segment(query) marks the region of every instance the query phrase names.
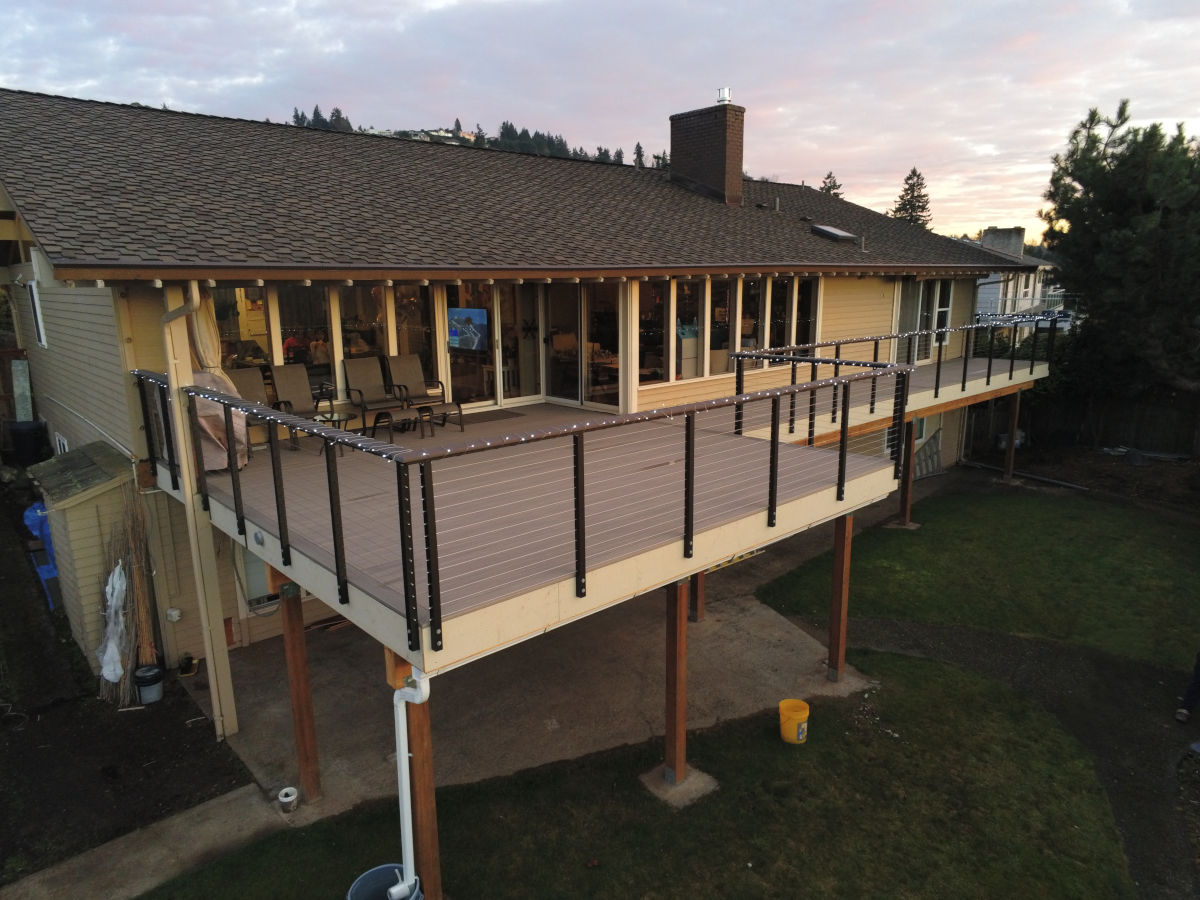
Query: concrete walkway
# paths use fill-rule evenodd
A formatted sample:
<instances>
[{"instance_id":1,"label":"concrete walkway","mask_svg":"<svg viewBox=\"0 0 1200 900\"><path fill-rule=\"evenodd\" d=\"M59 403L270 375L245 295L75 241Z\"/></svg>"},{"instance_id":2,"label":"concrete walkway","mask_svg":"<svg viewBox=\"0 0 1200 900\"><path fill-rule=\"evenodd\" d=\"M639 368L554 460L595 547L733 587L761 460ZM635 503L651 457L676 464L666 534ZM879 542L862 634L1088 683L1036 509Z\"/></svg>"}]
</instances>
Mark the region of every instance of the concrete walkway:
<instances>
[{"instance_id":1,"label":"concrete walkway","mask_svg":"<svg viewBox=\"0 0 1200 900\"><path fill-rule=\"evenodd\" d=\"M128 899L276 830L304 825L345 811L364 800L397 796L391 692L385 683L382 647L352 626L309 631L308 646L324 798L285 815L274 800L280 788L297 782L285 664L280 638L232 652L231 662L242 730L229 741L257 782L180 814L156 823L1 889L0 900L23 898ZM440 785L467 783L660 736L664 726L665 656L664 597L661 591L628 602L433 679L431 694L436 781ZM868 685L853 669L836 685L826 679L826 646L752 598L756 586L831 547L831 526L825 525L778 544L758 556L708 575L706 619L688 626L688 729L695 729L773 708L779 699L851 694ZM887 518L895 512L895 497L855 515L856 530ZM953 479L937 478L918 483L918 497L943 488Z\"/></svg>"}]
</instances>

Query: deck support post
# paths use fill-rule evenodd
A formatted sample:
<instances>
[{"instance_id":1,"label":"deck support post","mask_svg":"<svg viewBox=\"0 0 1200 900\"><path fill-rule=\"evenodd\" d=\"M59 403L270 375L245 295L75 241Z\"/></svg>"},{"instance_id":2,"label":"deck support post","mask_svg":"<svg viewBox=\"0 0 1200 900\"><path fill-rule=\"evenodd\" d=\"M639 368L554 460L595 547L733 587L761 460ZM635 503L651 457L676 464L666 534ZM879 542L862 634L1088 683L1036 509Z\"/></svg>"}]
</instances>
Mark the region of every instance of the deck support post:
<instances>
[{"instance_id":1,"label":"deck support post","mask_svg":"<svg viewBox=\"0 0 1200 900\"><path fill-rule=\"evenodd\" d=\"M897 524L903 527L911 526L912 495L914 479L915 433L915 422L906 420L904 427L904 445L903 470L901 476L899 517Z\"/></svg>"},{"instance_id":2,"label":"deck support post","mask_svg":"<svg viewBox=\"0 0 1200 900\"><path fill-rule=\"evenodd\" d=\"M677 785L687 777L686 751L686 670L687 648L686 632L689 582L685 579L666 586L666 679L664 780L671 785Z\"/></svg>"},{"instance_id":3,"label":"deck support post","mask_svg":"<svg viewBox=\"0 0 1200 900\"><path fill-rule=\"evenodd\" d=\"M410 776L415 857L415 871L421 879L421 887L426 900L442 900L443 894L440 860L434 775L432 733L429 705L428 701L422 703L406 703L406 712L410 757Z\"/></svg>"},{"instance_id":4,"label":"deck support post","mask_svg":"<svg viewBox=\"0 0 1200 900\"><path fill-rule=\"evenodd\" d=\"M315 731L315 720L307 656L306 641L299 587L274 568L267 567L268 590L279 594L284 647L292 712L293 731L296 748L300 785L306 802L313 802L323 796Z\"/></svg>"},{"instance_id":5,"label":"deck support post","mask_svg":"<svg viewBox=\"0 0 1200 900\"><path fill-rule=\"evenodd\" d=\"M1015 464L1015 456L1020 404L1020 390L1011 395L1009 406L1008 435L1006 445L1003 478L1006 482L1012 480Z\"/></svg>"},{"instance_id":6,"label":"deck support post","mask_svg":"<svg viewBox=\"0 0 1200 900\"><path fill-rule=\"evenodd\" d=\"M835 682L839 681L845 665L845 659L851 552L853 532L853 514L845 514L834 520L834 562L829 630L828 680Z\"/></svg>"},{"instance_id":7,"label":"deck support post","mask_svg":"<svg viewBox=\"0 0 1200 900\"><path fill-rule=\"evenodd\" d=\"M692 622L700 622L704 620L705 614L705 584L706 572L702 571L694 574L690 577L689 594L689 609L688 620Z\"/></svg>"}]
</instances>

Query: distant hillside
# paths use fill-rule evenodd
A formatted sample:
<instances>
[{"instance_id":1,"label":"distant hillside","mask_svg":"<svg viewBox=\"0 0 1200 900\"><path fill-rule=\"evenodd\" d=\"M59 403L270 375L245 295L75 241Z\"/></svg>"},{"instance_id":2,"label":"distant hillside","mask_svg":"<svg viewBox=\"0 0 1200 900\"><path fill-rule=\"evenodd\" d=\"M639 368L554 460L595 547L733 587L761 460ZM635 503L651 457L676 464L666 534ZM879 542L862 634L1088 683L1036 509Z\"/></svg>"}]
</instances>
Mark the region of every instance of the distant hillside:
<instances>
[{"instance_id":1,"label":"distant hillside","mask_svg":"<svg viewBox=\"0 0 1200 900\"><path fill-rule=\"evenodd\" d=\"M626 163L622 147L612 151L600 145L591 154L583 146L572 148L561 134L538 131L530 132L528 128L515 126L512 122L504 120L495 136L488 135L478 123L473 131L464 131L460 121L456 118L452 127L410 130L399 129L393 130L360 127L355 129L340 108L334 107L326 117L315 104L312 113L307 114L294 107L291 121L294 126L339 131L352 131L459 145L466 145L546 156L594 161L619 165ZM640 143L635 148L633 164L639 166L646 165ZM667 157L665 152L653 156L653 168L665 167Z\"/></svg>"}]
</instances>

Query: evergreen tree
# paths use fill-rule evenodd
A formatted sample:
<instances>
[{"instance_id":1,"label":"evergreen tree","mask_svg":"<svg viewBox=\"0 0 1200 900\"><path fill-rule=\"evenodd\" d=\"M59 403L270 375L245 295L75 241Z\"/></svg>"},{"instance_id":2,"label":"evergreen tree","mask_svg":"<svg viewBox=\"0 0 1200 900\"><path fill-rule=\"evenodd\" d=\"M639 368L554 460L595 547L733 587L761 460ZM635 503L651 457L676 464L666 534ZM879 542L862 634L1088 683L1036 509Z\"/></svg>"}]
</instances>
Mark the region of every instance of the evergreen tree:
<instances>
[{"instance_id":1,"label":"evergreen tree","mask_svg":"<svg viewBox=\"0 0 1200 900\"><path fill-rule=\"evenodd\" d=\"M644 151L642 146L639 142L635 144L634 155L634 166L637 168L644 168L645 164L645 160Z\"/></svg>"},{"instance_id":2,"label":"evergreen tree","mask_svg":"<svg viewBox=\"0 0 1200 900\"><path fill-rule=\"evenodd\" d=\"M320 110L319 105L314 105L313 111L310 117L309 126L316 129L328 129L329 125L328 121Z\"/></svg>"},{"instance_id":3,"label":"evergreen tree","mask_svg":"<svg viewBox=\"0 0 1200 900\"><path fill-rule=\"evenodd\" d=\"M904 184L895 206L888 214L892 217L928 228L931 222L930 203L925 178L914 166L904 180Z\"/></svg>"},{"instance_id":4,"label":"evergreen tree","mask_svg":"<svg viewBox=\"0 0 1200 900\"><path fill-rule=\"evenodd\" d=\"M611 163L612 159L610 151L605 147L597 146L595 157L594 156L595 161L605 163Z\"/></svg>"},{"instance_id":5,"label":"evergreen tree","mask_svg":"<svg viewBox=\"0 0 1200 900\"><path fill-rule=\"evenodd\" d=\"M294 107L292 118L293 125L301 127L308 127L309 122L306 114L298 110L298 108Z\"/></svg>"},{"instance_id":6,"label":"evergreen tree","mask_svg":"<svg viewBox=\"0 0 1200 900\"><path fill-rule=\"evenodd\" d=\"M1055 156L1050 185L1043 197L1052 205L1039 213L1048 226L1043 241L1058 260L1058 282L1077 297L1082 317L1077 341L1072 341L1068 367L1089 395L1101 398L1111 392L1133 393L1159 384L1200 397L1200 319L1197 287L1200 283L1200 142L1186 137L1180 124L1170 137L1158 122L1146 128L1131 127L1127 101L1120 102L1115 118L1103 117L1094 108L1073 131L1065 154Z\"/></svg>"},{"instance_id":7,"label":"evergreen tree","mask_svg":"<svg viewBox=\"0 0 1200 900\"><path fill-rule=\"evenodd\" d=\"M350 132L354 130L349 120L338 107L334 107L332 110L328 120L328 129L345 132Z\"/></svg>"},{"instance_id":8,"label":"evergreen tree","mask_svg":"<svg viewBox=\"0 0 1200 900\"><path fill-rule=\"evenodd\" d=\"M473 142L474 146L481 147L487 147L489 143L487 136L479 123L477 123L474 133Z\"/></svg>"},{"instance_id":9,"label":"evergreen tree","mask_svg":"<svg viewBox=\"0 0 1200 900\"><path fill-rule=\"evenodd\" d=\"M830 169L824 178L821 185L818 189L821 192L829 195L837 199L843 199L842 186L836 179Z\"/></svg>"},{"instance_id":10,"label":"evergreen tree","mask_svg":"<svg viewBox=\"0 0 1200 900\"><path fill-rule=\"evenodd\" d=\"M624 154L622 148L618 148L613 155L613 162L619 165L623 165L624 161Z\"/></svg>"},{"instance_id":11,"label":"evergreen tree","mask_svg":"<svg viewBox=\"0 0 1200 900\"><path fill-rule=\"evenodd\" d=\"M453 132L456 135L461 135L462 131L462 127L460 119L456 117L454 121Z\"/></svg>"}]
</instances>

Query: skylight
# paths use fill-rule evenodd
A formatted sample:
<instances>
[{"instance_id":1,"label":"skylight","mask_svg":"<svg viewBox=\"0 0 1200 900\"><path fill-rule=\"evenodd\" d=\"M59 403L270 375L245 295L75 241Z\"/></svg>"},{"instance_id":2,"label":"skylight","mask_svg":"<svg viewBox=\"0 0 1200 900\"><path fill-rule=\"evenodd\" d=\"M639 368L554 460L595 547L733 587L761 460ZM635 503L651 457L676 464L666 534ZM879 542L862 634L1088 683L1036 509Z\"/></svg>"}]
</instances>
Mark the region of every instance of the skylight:
<instances>
[{"instance_id":1,"label":"skylight","mask_svg":"<svg viewBox=\"0 0 1200 900\"><path fill-rule=\"evenodd\" d=\"M833 226L827 225L813 224L812 229L813 233L832 240L842 242L853 242L857 240L857 236L853 234Z\"/></svg>"}]
</instances>

